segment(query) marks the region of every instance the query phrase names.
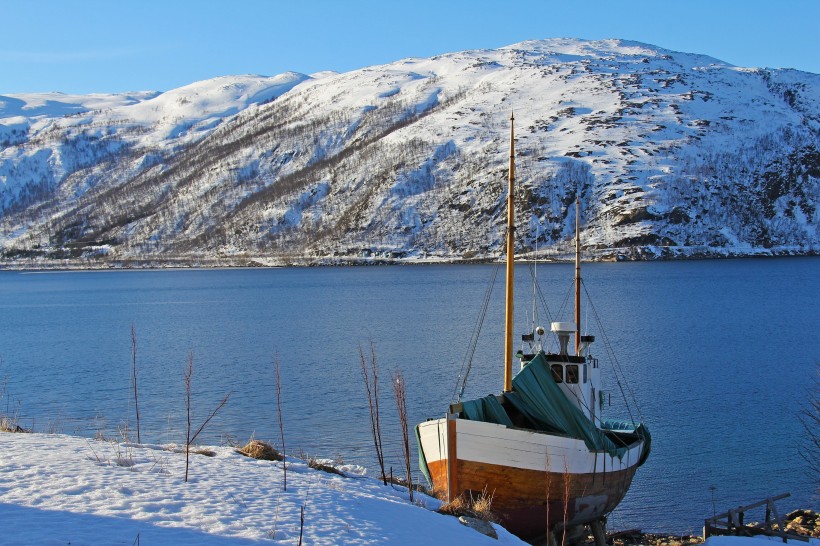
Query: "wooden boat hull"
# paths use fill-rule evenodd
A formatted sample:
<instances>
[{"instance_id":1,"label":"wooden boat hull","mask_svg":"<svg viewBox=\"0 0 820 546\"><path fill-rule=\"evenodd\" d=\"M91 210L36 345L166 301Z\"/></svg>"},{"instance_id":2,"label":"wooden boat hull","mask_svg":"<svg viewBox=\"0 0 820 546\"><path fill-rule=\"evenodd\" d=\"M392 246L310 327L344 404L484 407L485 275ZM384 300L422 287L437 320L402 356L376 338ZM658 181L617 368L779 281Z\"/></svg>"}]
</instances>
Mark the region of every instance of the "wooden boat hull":
<instances>
[{"instance_id":1,"label":"wooden boat hull","mask_svg":"<svg viewBox=\"0 0 820 546\"><path fill-rule=\"evenodd\" d=\"M419 425L419 438L434 491L441 499L450 500L464 493L492 495L492 509L509 531L524 539L544 538L549 530L594 522L611 512L623 498L628 490L644 449L643 441L635 442L621 460L604 452L591 452L581 440L483 422L452 418L426 421Z\"/></svg>"}]
</instances>

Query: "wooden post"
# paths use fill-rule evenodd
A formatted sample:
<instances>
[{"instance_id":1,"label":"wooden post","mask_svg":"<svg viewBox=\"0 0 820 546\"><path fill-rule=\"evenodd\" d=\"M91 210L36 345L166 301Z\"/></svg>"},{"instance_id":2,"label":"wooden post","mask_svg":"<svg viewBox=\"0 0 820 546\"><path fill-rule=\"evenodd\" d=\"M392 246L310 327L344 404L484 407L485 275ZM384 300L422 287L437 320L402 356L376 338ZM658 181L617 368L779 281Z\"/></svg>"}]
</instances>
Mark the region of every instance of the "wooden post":
<instances>
[{"instance_id":1,"label":"wooden post","mask_svg":"<svg viewBox=\"0 0 820 546\"><path fill-rule=\"evenodd\" d=\"M449 413L447 416L447 502L452 502L457 495L458 487L457 464L457 445L456 422L456 414Z\"/></svg>"},{"instance_id":2,"label":"wooden post","mask_svg":"<svg viewBox=\"0 0 820 546\"><path fill-rule=\"evenodd\" d=\"M779 531L784 531L784 527L782 521L775 505L774 501L777 497L767 499L767 506L771 507L772 512L774 517L774 520L778 526Z\"/></svg>"}]
</instances>

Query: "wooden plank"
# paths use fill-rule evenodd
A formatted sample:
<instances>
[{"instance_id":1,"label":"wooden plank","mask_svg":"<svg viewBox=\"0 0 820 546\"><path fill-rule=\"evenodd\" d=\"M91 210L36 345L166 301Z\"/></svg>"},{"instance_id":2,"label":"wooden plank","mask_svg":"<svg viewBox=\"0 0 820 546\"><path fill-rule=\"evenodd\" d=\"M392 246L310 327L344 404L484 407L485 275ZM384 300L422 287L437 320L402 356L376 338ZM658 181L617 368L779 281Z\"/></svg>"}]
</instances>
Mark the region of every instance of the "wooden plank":
<instances>
[{"instance_id":1,"label":"wooden plank","mask_svg":"<svg viewBox=\"0 0 820 546\"><path fill-rule=\"evenodd\" d=\"M767 499L767 503L772 512L774 519L777 524L779 529L782 530L784 527L780 516L773 501L777 499L771 498Z\"/></svg>"},{"instance_id":2,"label":"wooden plank","mask_svg":"<svg viewBox=\"0 0 820 546\"><path fill-rule=\"evenodd\" d=\"M770 497L764 500L745 506L738 507L733 509L734 512L744 512L767 504L771 501L781 500L781 499L789 497L791 493L785 493L772 497ZM729 514L727 512L712 517L707 519L711 521L716 521L720 519L726 518Z\"/></svg>"},{"instance_id":3,"label":"wooden plank","mask_svg":"<svg viewBox=\"0 0 820 546\"><path fill-rule=\"evenodd\" d=\"M458 484L457 447L457 439L456 418L455 414L448 414L447 419L447 501L451 502L459 495Z\"/></svg>"},{"instance_id":4,"label":"wooden plank","mask_svg":"<svg viewBox=\"0 0 820 546\"><path fill-rule=\"evenodd\" d=\"M784 542L788 539L798 540L809 542L809 537L783 531L783 523L773 501L789 497L790 493L784 493L752 504L729 510L725 513L705 519L703 531L704 540L712 535L723 535L748 536L763 535L782 538ZM744 523L745 512L766 505L765 525ZM772 515L779 528L778 530L772 529Z\"/></svg>"}]
</instances>

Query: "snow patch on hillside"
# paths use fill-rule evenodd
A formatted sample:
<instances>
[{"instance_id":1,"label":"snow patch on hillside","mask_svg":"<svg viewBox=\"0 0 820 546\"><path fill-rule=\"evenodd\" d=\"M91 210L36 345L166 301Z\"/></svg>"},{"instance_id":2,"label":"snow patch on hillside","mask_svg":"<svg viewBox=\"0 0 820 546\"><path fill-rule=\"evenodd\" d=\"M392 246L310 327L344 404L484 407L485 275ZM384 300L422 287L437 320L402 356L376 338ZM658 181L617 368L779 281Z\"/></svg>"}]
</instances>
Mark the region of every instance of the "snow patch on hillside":
<instances>
[{"instance_id":1,"label":"snow patch on hillside","mask_svg":"<svg viewBox=\"0 0 820 546\"><path fill-rule=\"evenodd\" d=\"M515 113L519 252L560 253L573 233L575 194L581 194L583 243L601 259L749 254L816 253L820 247L820 145L820 76L796 71L738 68L704 55L678 52L627 40L580 40L566 38L523 42L495 50L475 50L400 61L339 74L221 77L155 95L65 99L52 112L78 112L60 117L27 116L25 112L47 112L56 99L37 95L14 104L6 100L0 124L0 249L7 255L82 255L82 245L64 246L71 241L111 243L111 256L174 252L213 256L229 253L370 257L376 245L389 256L497 256L502 245L510 112Z\"/></svg>"}]
</instances>

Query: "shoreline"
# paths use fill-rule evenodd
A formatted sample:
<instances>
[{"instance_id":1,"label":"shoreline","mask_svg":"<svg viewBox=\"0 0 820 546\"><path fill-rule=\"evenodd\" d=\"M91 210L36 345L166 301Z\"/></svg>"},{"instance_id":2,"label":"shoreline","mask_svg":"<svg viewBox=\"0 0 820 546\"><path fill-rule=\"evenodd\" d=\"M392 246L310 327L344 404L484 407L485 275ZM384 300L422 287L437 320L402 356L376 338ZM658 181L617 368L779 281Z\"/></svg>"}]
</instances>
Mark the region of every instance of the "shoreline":
<instances>
[{"instance_id":1,"label":"shoreline","mask_svg":"<svg viewBox=\"0 0 820 546\"><path fill-rule=\"evenodd\" d=\"M211 270L333 267L414 266L449 265L490 265L504 263L504 259L484 257L464 258L444 258L342 257L296 257L284 258L250 257L246 256L231 258L129 259L119 260L84 260L80 259L45 261L0 260L0 271L30 271L34 272L63 271L127 271L150 270ZM789 258L808 258L820 256L820 252L810 251L799 253L790 252L774 253L686 255L663 256L636 258L605 255L586 256L585 263L640 262L666 262L724 260L743 260ZM559 264L574 263L574 258L569 255L537 256L530 254L517 255L516 263Z\"/></svg>"}]
</instances>

